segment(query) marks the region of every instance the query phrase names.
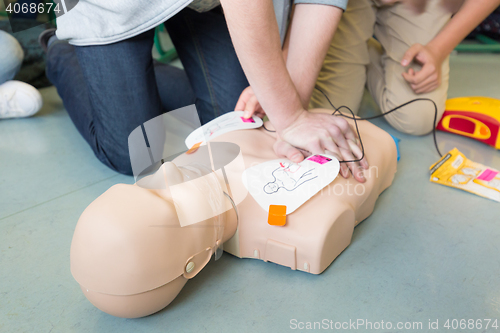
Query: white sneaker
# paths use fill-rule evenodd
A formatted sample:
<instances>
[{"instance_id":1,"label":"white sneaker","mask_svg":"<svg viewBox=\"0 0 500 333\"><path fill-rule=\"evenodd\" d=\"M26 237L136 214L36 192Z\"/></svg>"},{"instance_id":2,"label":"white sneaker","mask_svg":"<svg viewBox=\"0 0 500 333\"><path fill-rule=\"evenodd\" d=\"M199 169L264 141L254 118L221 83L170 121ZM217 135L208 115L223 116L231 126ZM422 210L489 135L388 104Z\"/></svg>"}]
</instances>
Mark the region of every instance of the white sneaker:
<instances>
[{"instance_id":1,"label":"white sneaker","mask_svg":"<svg viewBox=\"0 0 500 333\"><path fill-rule=\"evenodd\" d=\"M39 111L43 104L41 95L36 88L26 83L18 81L11 80L0 85L0 119L7 118L28 117L33 115Z\"/></svg>"}]
</instances>

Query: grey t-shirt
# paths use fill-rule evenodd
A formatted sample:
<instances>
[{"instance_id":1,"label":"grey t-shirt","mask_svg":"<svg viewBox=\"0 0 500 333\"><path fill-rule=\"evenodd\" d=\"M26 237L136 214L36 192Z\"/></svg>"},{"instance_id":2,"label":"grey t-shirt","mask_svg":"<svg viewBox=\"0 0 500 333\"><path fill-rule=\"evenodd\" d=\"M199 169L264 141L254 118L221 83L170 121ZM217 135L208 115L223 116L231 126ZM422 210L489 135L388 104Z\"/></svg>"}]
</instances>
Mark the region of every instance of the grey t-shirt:
<instances>
[{"instance_id":1,"label":"grey t-shirt","mask_svg":"<svg viewBox=\"0 0 500 333\"><path fill-rule=\"evenodd\" d=\"M146 1L130 0L80 0L78 4L69 12L57 18L57 37L60 39L68 39L71 44L80 46L109 44L130 38L149 30L170 18L188 5L193 0L150 0Z\"/></svg>"},{"instance_id":2,"label":"grey t-shirt","mask_svg":"<svg viewBox=\"0 0 500 333\"><path fill-rule=\"evenodd\" d=\"M76 6L69 12L57 18L57 38L62 39L67 39L71 44L79 46L108 44L127 39L147 31L164 22L187 6L199 12L207 11L219 5L219 0L150 0L146 1L130 0L80 0ZM294 0L295 3L305 3L322 4L336 6L345 10L348 0ZM274 0L275 4L280 1L284 2L292 0Z\"/></svg>"},{"instance_id":3,"label":"grey t-shirt","mask_svg":"<svg viewBox=\"0 0 500 333\"><path fill-rule=\"evenodd\" d=\"M70 43L77 46L107 44L117 42L134 36L149 30L168 19L187 6L199 12L208 11L221 4L219 0L151 0L147 1L127 0L80 0L72 10L57 19L57 35L59 39L69 39Z\"/></svg>"}]
</instances>

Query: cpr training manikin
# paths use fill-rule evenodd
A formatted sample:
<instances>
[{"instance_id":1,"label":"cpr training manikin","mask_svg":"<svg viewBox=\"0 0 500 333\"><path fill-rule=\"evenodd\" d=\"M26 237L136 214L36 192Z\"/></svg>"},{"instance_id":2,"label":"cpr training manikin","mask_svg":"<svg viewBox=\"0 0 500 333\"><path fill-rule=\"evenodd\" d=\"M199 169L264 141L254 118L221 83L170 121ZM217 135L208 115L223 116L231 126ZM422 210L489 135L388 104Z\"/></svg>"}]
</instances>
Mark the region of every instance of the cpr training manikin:
<instances>
[{"instance_id":1,"label":"cpr training manikin","mask_svg":"<svg viewBox=\"0 0 500 333\"><path fill-rule=\"evenodd\" d=\"M351 177L346 179L338 175L339 162L330 155L315 155L298 164L277 157L273 149L276 134L261 127L261 120L255 117L249 122L238 115L225 123L235 126L235 118L246 124L236 124L236 130L224 129L224 124L210 124L211 132L195 144L187 134L197 127L195 120L177 119L174 111L149 122L133 132L128 140L136 184L115 184L89 205L82 214L76 226L71 247L71 272L89 301L102 311L118 317L135 318L150 315L166 307L179 293L185 284L206 266L212 256L218 258L223 250L240 258L251 258L269 261L314 275L322 273L350 243L354 227L372 213L377 198L391 183L396 172L397 156L396 145L390 135L369 122L358 122L359 131L370 166L364 173L367 182L361 184ZM219 135L212 135L214 128L221 130ZM189 113L182 109L177 115Z\"/></svg>"}]
</instances>

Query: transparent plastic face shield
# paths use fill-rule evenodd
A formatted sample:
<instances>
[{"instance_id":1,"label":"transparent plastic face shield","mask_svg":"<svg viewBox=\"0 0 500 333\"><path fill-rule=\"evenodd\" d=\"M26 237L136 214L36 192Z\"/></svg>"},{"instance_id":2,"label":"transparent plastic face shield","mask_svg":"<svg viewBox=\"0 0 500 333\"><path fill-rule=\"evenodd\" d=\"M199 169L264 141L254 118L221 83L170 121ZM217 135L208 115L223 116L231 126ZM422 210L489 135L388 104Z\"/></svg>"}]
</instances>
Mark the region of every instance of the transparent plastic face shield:
<instances>
[{"instance_id":1,"label":"transparent plastic face shield","mask_svg":"<svg viewBox=\"0 0 500 333\"><path fill-rule=\"evenodd\" d=\"M145 176L150 175L157 171L163 162L171 161L179 155L187 151L184 140L192 131L201 126L201 125L195 105L192 105L169 112L154 118L146 122L132 131L128 139L129 153L133 172L136 182Z\"/></svg>"},{"instance_id":2,"label":"transparent plastic face shield","mask_svg":"<svg viewBox=\"0 0 500 333\"><path fill-rule=\"evenodd\" d=\"M180 227L207 227L207 233L213 233L212 247L216 260L222 255L222 239L224 231L226 211L236 209L236 205L246 197L247 192L241 181L241 175L244 170L244 163L239 145L227 142L209 142L194 149L188 149L184 143L189 134L201 125L195 105L186 107L169 112L152 119L132 131L128 140L131 163L137 186L156 191L165 198L173 202L178 216Z\"/></svg>"}]
</instances>

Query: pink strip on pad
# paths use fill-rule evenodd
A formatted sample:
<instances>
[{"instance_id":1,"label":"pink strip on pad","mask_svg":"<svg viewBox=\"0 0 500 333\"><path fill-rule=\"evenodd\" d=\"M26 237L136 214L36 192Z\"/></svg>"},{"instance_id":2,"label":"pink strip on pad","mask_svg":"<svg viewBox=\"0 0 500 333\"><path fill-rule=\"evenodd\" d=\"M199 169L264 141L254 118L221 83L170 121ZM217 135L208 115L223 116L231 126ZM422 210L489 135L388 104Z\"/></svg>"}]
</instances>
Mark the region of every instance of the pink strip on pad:
<instances>
[{"instance_id":1,"label":"pink strip on pad","mask_svg":"<svg viewBox=\"0 0 500 333\"><path fill-rule=\"evenodd\" d=\"M331 159L320 155L315 155L310 157L309 156L308 160L321 164L324 164L330 161L331 161Z\"/></svg>"},{"instance_id":2,"label":"pink strip on pad","mask_svg":"<svg viewBox=\"0 0 500 333\"><path fill-rule=\"evenodd\" d=\"M488 182L494 179L495 177L495 176L500 172L489 169L487 169L481 173L477 178L479 180L488 181Z\"/></svg>"},{"instance_id":3,"label":"pink strip on pad","mask_svg":"<svg viewBox=\"0 0 500 333\"><path fill-rule=\"evenodd\" d=\"M254 123L256 122L252 119L254 118L249 118L247 119L243 117L239 117L241 118L243 122L248 123Z\"/></svg>"}]
</instances>

